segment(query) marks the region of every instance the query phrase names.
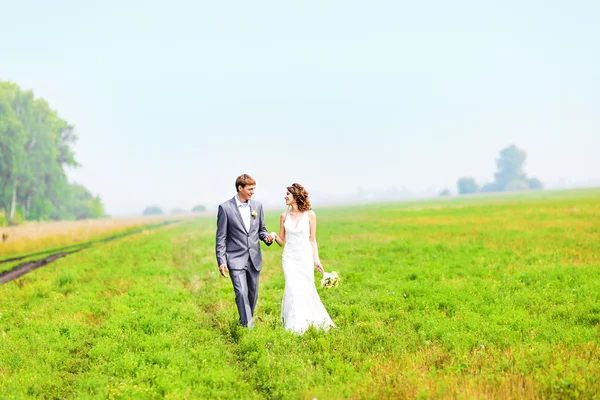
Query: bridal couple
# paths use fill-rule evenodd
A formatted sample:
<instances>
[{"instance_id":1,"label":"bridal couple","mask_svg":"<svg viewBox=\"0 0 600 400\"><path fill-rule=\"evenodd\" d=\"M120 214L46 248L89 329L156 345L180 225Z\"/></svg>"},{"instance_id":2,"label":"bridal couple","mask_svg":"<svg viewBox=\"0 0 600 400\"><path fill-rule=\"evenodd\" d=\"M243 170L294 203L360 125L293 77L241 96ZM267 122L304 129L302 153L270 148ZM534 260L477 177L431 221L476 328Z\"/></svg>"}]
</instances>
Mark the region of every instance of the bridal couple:
<instances>
[{"instance_id":1,"label":"bridal couple","mask_svg":"<svg viewBox=\"0 0 600 400\"><path fill-rule=\"evenodd\" d=\"M302 334L311 326L327 329L334 325L319 297L314 282L313 265L320 274L324 272L319 258L316 237L316 216L312 210L307 191L300 184L295 183L288 187L284 200L289 210L281 214L279 234L269 233L265 226L262 204L251 199L256 186L255 179L245 174L237 178L235 184L237 194L231 199L221 204L218 209L216 240L216 257L221 275L226 278L228 271L233 285L240 322L243 326L252 327L255 308L257 302L259 277L262 266L262 258L259 239L269 246L274 242L283 247L282 262L285 280L285 287L282 304L282 322L285 329Z\"/></svg>"}]
</instances>

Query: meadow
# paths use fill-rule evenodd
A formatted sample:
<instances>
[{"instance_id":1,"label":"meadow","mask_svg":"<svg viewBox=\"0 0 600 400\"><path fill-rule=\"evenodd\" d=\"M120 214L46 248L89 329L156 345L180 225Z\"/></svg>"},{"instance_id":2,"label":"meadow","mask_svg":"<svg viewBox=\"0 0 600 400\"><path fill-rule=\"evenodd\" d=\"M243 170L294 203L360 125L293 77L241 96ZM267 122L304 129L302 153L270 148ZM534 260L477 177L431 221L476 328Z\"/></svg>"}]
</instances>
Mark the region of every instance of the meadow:
<instances>
[{"instance_id":1,"label":"meadow","mask_svg":"<svg viewBox=\"0 0 600 400\"><path fill-rule=\"evenodd\" d=\"M8 258L12 256L49 250L100 239L112 235L125 232L139 227L157 224L169 220L193 219L195 214L176 214L174 215L165 215L138 217L111 218L92 220L49 222L45 221L28 221L18 226L0 226L0 237L2 237L0 244L0 260Z\"/></svg>"},{"instance_id":2,"label":"meadow","mask_svg":"<svg viewBox=\"0 0 600 400\"><path fill-rule=\"evenodd\" d=\"M326 332L311 329L302 337L282 330L280 322L281 300L284 286L279 247L263 248L264 262L255 330L239 328L230 281L219 276L214 255L215 216L204 217L94 246L0 286L0 398L79 398L144 399L233 398L266 399L493 398L600 398L600 189L432 200L374 205L317 208L320 254L326 271L337 270L342 278L339 288L318 290L337 328ZM267 228L277 230L278 212L267 213Z\"/></svg>"}]
</instances>

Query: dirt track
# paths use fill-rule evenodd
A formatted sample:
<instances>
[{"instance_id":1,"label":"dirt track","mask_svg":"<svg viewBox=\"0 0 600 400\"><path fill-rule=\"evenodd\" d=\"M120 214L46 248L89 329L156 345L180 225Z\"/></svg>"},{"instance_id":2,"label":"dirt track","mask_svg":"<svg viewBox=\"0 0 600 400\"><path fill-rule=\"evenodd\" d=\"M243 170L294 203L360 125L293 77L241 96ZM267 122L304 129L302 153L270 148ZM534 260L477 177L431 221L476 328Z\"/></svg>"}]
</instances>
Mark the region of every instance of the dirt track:
<instances>
[{"instance_id":1,"label":"dirt track","mask_svg":"<svg viewBox=\"0 0 600 400\"><path fill-rule=\"evenodd\" d=\"M56 249L57 253L48 255L42 259L26 262L15 267L10 270L0 273L0 284L6 283L40 267L44 266L58 259L66 256L70 254L75 253L88 248L95 244L114 240L140 232L144 230L149 230L180 222L178 219L173 221L167 221L151 226L144 227L137 230L115 235L100 240L67 246L59 249ZM2 263L13 261L33 256L36 254L44 254L44 250L40 252L23 256L18 256L0 261Z\"/></svg>"},{"instance_id":2,"label":"dirt track","mask_svg":"<svg viewBox=\"0 0 600 400\"><path fill-rule=\"evenodd\" d=\"M69 254L79 251L83 249L79 249L71 252L66 252L55 254L39 260L29 262L19 265L11 270L0 273L0 284L6 283L19 277L33 270L52 262L57 259L64 257Z\"/></svg>"}]
</instances>

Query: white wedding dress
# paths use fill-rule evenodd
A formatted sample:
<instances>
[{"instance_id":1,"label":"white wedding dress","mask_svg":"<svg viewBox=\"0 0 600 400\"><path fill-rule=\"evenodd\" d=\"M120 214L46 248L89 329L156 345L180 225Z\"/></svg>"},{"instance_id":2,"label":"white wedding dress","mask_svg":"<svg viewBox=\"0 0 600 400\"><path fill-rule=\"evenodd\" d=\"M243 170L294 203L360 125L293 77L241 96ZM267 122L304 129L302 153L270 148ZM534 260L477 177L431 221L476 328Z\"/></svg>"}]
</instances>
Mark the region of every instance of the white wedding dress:
<instances>
[{"instance_id":1,"label":"white wedding dress","mask_svg":"<svg viewBox=\"0 0 600 400\"><path fill-rule=\"evenodd\" d=\"M285 287L282 304L282 322L285 329L302 334L311 326L327 329L331 326L335 326L322 303L315 287L314 276L313 250L310 241L310 225L308 212L304 212L296 224L289 216L289 211L284 222L286 241L282 256L282 263L285 280Z\"/></svg>"}]
</instances>

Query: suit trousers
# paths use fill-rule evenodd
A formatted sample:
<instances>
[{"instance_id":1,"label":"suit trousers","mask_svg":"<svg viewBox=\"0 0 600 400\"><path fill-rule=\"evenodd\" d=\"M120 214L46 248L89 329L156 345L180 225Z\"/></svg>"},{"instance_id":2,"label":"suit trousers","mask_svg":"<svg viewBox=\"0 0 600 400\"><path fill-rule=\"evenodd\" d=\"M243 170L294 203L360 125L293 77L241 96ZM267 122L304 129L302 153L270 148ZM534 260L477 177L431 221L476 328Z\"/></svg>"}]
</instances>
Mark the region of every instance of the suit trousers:
<instances>
[{"instance_id":1,"label":"suit trousers","mask_svg":"<svg viewBox=\"0 0 600 400\"><path fill-rule=\"evenodd\" d=\"M250 258L249 258L244 269L238 270L229 270L230 277L232 281L235 294L235 299L240 319L239 320L242 325L250 328L254 326L253 320L253 316L258 296L258 287L260 272L255 269Z\"/></svg>"}]
</instances>

